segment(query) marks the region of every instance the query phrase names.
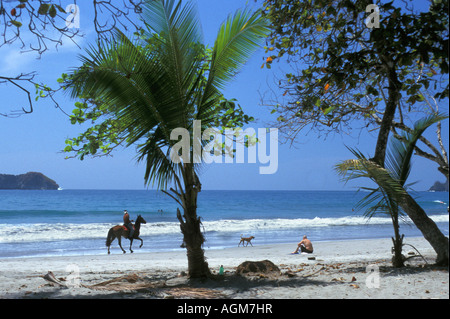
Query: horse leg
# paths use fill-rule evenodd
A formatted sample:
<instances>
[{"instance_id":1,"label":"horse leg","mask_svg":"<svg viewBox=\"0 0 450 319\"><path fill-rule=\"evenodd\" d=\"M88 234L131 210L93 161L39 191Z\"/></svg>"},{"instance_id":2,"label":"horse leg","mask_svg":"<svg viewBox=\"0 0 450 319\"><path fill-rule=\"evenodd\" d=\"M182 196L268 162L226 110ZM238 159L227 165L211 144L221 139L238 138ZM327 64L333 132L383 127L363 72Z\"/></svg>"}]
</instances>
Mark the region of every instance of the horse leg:
<instances>
[{"instance_id":1,"label":"horse leg","mask_svg":"<svg viewBox=\"0 0 450 319\"><path fill-rule=\"evenodd\" d=\"M108 247L108 254L110 254L110 248L112 244L112 242L116 239L116 235L114 234L112 234L112 237L110 241L110 245Z\"/></svg>"},{"instance_id":2,"label":"horse leg","mask_svg":"<svg viewBox=\"0 0 450 319\"><path fill-rule=\"evenodd\" d=\"M110 239L108 236L107 240L107 244L106 242L108 254L109 255L110 253L110 248L111 244L114 239ZM109 246L108 244L109 242ZM109 234L108 235L109 237Z\"/></svg>"},{"instance_id":3,"label":"horse leg","mask_svg":"<svg viewBox=\"0 0 450 319\"><path fill-rule=\"evenodd\" d=\"M133 239L132 237L130 240L130 252L133 253L133 251L131 247L132 247Z\"/></svg>"},{"instance_id":4,"label":"horse leg","mask_svg":"<svg viewBox=\"0 0 450 319\"><path fill-rule=\"evenodd\" d=\"M135 238L138 239L142 242L141 243L139 247L140 249L143 245L143 240L139 237Z\"/></svg>"},{"instance_id":5,"label":"horse leg","mask_svg":"<svg viewBox=\"0 0 450 319\"><path fill-rule=\"evenodd\" d=\"M109 241L109 245L107 246L108 250L108 254L110 254L110 247L115 238L115 236L113 235L111 240Z\"/></svg>"},{"instance_id":6,"label":"horse leg","mask_svg":"<svg viewBox=\"0 0 450 319\"><path fill-rule=\"evenodd\" d=\"M121 245L121 238L119 235L118 239L119 245L125 255L126 252Z\"/></svg>"}]
</instances>

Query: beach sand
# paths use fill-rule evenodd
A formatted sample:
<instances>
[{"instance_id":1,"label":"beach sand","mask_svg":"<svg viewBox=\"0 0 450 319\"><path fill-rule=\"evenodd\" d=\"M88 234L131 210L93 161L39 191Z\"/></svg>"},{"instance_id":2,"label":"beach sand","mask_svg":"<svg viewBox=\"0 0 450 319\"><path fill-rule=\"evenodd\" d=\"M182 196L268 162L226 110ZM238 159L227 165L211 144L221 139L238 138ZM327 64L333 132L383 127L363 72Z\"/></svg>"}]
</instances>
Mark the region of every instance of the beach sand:
<instances>
[{"instance_id":1,"label":"beach sand","mask_svg":"<svg viewBox=\"0 0 450 319\"><path fill-rule=\"evenodd\" d=\"M289 254L295 249L296 244L257 245L255 240L254 246L219 249L204 249L212 273L218 274L220 266L224 267L225 273L214 280L198 281L189 281L184 273L187 269L186 251L142 253L136 248L134 254L123 254L114 244L110 255L96 255L0 259L0 298L47 298L51 299L70 298L160 298L171 299L194 298L257 299L311 299L396 299L449 298L449 269L432 266L436 255L428 242L422 238L406 238L405 242L417 248L429 264L419 256L406 261L407 267L400 269L393 269L390 263L392 239L358 240L314 243L314 254ZM265 274L236 275L236 267L244 261L256 261L271 260L281 271ZM53 273L58 283L53 283L43 278L49 271ZM415 250L409 246L404 246L405 255Z\"/></svg>"}]
</instances>

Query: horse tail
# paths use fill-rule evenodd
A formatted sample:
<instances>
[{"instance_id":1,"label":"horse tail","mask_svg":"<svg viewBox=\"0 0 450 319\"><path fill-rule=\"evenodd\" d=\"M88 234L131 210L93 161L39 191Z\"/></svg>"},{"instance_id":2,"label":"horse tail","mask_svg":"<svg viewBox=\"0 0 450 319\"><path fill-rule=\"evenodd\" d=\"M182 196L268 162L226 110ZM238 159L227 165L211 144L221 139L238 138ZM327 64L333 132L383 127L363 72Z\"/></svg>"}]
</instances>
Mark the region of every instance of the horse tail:
<instances>
[{"instance_id":1,"label":"horse tail","mask_svg":"<svg viewBox=\"0 0 450 319\"><path fill-rule=\"evenodd\" d=\"M106 242L106 246L108 247L110 246L112 241L114 238L113 232L113 228L111 228L108 233L107 235Z\"/></svg>"}]
</instances>

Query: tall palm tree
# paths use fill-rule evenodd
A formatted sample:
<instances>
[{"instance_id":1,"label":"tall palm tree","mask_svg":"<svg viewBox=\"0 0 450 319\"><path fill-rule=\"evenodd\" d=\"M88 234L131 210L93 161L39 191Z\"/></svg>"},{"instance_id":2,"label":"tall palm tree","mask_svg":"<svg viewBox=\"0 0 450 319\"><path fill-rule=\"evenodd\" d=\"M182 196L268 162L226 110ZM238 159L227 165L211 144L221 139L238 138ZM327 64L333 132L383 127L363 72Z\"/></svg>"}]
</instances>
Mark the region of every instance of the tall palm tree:
<instances>
[{"instance_id":1,"label":"tall palm tree","mask_svg":"<svg viewBox=\"0 0 450 319\"><path fill-rule=\"evenodd\" d=\"M133 41L117 30L113 42L102 43L98 47L91 47L82 58L83 65L71 74L68 88L73 98L81 97L95 99L107 118L103 123L114 129L114 141L126 141L126 146L137 145L138 159L146 164L145 183L155 185L177 201L183 210L183 214L178 210L177 215L187 251L189 276L202 277L210 274L202 246L205 239L201 231L201 221L197 213L197 196L201 189L198 173L199 163L193 160L198 151L192 146L201 138L193 133L195 123L201 123L201 132L213 126L221 114L224 98L221 91L262 43L269 31L266 21L258 12L253 13L244 9L229 16L219 29L213 48L208 51L202 43L202 34L195 6L189 1L183 7L181 1L169 0L146 1L144 8L144 21L147 27L141 34L140 40ZM170 151L177 141L171 139L171 132L180 128L188 130L190 134L189 160L171 161ZM84 153L94 153L99 141L97 136L89 140L90 145L97 143L93 150L85 147Z\"/></svg>"},{"instance_id":2,"label":"tall palm tree","mask_svg":"<svg viewBox=\"0 0 450 319\"><path fill-rule=\"evenodd\" d=\"M394 138L391 142L391 146L386 158L386 168L382 167L371 160L366 158L362 153L356 150L350 150L357 159L344 161L336 165L337 172L343 176L347 180L359 178L368 178L377 184L377 188L363 187L360 188L370 192L358 203L356 208L366 208L365 216L370 218L377 214L387 214L391 218L394 229L393 245L394 255L392 260L394 267L402 267L404 264L404 258L402 252L403 241L404 235L400 236L400 227L399 220L406 215L402 209L401 204L409 196L407 192L408 185L406 184L411 168L411 160L416 144L420 137L429 126L446 118L441 115L432 115L416 122L413 129L410 133L406 133L399 139Z\"/></svg>"}]
</instances>

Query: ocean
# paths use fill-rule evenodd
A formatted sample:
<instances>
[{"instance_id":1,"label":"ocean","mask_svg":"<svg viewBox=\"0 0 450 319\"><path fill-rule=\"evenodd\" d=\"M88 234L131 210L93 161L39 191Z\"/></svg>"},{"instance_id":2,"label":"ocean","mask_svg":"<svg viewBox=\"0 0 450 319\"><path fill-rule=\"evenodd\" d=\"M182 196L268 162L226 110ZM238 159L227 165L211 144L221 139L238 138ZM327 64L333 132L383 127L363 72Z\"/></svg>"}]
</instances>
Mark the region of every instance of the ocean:
<instances>
[{"instance_id":1,"label":"ocean","mask_svg":"<svg viewBox=\"0 0 450 319\"><path fill-rule=\"evenodd\" d=\"M161 192L153 190L71 190L49 191L0 190L0 258L76 255L90 255L107 254L105 241L109 228L122 223L123 210L127 209L133 220L140 213L148 223L141 226L141 236L145 244L139 249L139 240L133 244L134 253L182 250L182 236L176 216L177 205L174 200ZM202 219L203 229L206 239L204 249L220 249L237 246L241 235L254 237L253 246L278 243L292 243L293 251L305 233L312 242L380 238L390 238L394 234L389 217L380 215L369 220L363 216L361 211L354 211L355 204L366 194L352 191L211 191L203 190L198 197L198 214ZM445 192L416 192L414 197L445 235L449 235L449 219L448 210L449 194ZM400 231L407 238L423 235L407 218L401 225ZM116 239L111 246L111 254L122 254ZM123 239L122 246L128 251L129 241Z\"/></svg>"}]
</instances>

